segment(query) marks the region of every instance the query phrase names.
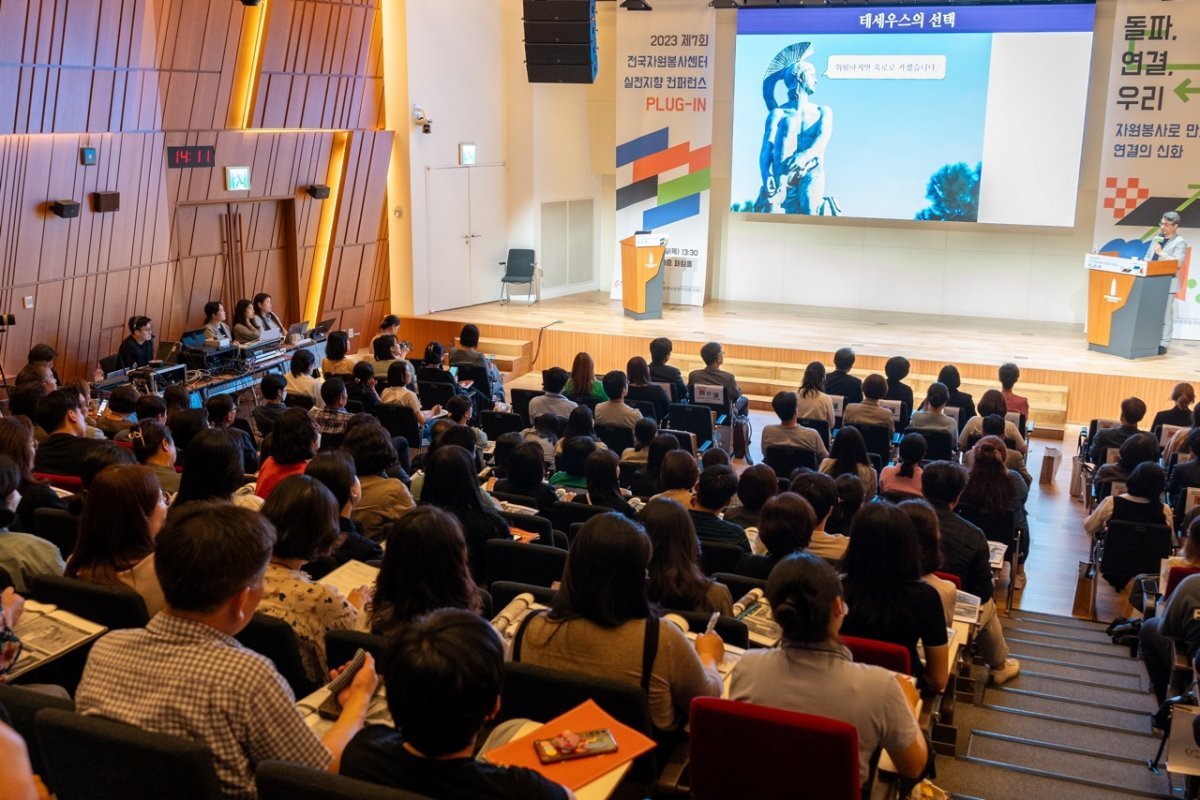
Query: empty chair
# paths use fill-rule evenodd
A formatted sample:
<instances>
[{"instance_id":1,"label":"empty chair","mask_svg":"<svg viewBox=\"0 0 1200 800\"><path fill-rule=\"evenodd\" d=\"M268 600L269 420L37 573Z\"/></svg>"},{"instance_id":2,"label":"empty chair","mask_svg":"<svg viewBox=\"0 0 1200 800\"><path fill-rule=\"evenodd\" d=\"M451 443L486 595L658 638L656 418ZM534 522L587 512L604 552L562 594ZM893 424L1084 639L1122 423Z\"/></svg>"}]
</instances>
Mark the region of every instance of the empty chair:
<instances>
[{"instance_id":1,"label":"empty chair","mask_svg":"<svg viewBox=\"0 0 1200 800\"><path fill-rule=\"evenodd\" d=\"M596 424L595 429L597 437L611 450L619 456L625 450L633 447L634 443L633 429L622 426Z\"/></svg>"},{"instance_id":2,"label":"empty chair","mask_svg":"<svg viewBox=\"0 0 1200 800\"><path fill-rule=\"evenodd\" d=\"M428 800L425 796L402 790L338 775L326 771L280 761L265 761L258 765L255 772L255 782L260 800Z\"/></svg>"},{"instance_id":3,"label":"empty chair","mask_svg":"<svg viewBox=\"0 0 1200 800\"><path fill-rule=\"evenodd\" d=\"M420 448L422 443L420 422L412 408L396 403L382 403L375 408L375 415L390 435L403 437L412 449Z\"/></svg>"},{"instance_id":4,"label":"empty chair","mask_svg":"<svg viewBox=\"0 0 1200 800\"><path fill-rule=\"evenodd\" d=\"M150 619L143 598L132 590L122 586L97 585L78 579L52 575L39 575L32 578L32 595L40 602L56 605L72 613L111 629L143 627Z\"/></svg>"},{"instance_id":5,"label":"empty chair","mask_svg":"<svg viewBox=\"0 0 1200 800\"><path fill-rule=\"evenodd\" d=\"M956 437L952 436L948 431L936 429L908 427L906 433L919 433L926 439L926 452L925 459L930 461L941 460L953 460Z\"/></svg>"},{"instance_id":6,"label":"empty chair","mask_svg":"<svg viewBox=\"0 0 1200 800\"><path fill-rule=\"evenodd\" d=\"M535 251L531 249L509 249L507 259L498 263L505 268L505 273L501 278L501 304L506 304L511 301L510 284L527 285L527 304L531 305L535 297L540 303L540 271L536 263Z\"/></svg>"},{"instance_id":7,"label":"empty chair","mask_svg":"<svg viewBox=\"0 0 1200 800\"><path fill-rule=\"evenodd\" d=\"M513 412L519 415L527 426L533 424L529 414L529 401L535 397L544 395L545 391L516 388L509 389L511 404Z\"/></svg>"},{"instance_id":8,"label":"empty chair","mask_svg":"<svg viewBox=\"0 0 1200 800\"><path fill-rule=\"evenodd\" d=\"M74 711L74 704L72 700L21 686L0 683L0 706L7 715L8 722L26 742L33 773L48 778L48 774L36 734L35 717L42 709L51 708ZM53 784L47 779L51 789L53 791Z\"/></svg>"},{"instance_id":9,"label":"empty chair","mask_svg":"<svg viewBox=\"0 0 1200 800\"><path fill-rule=\"evenodd\" d=\"M712 576L718 573L735 573L745 553L739 544L712 541L700 542L700 560L705 574Z\"/></svg>"},{"instance_id":10,"label":"empty chair","mask_svg":"<svg viewBox=\"0 0 1200 800\"><path fill-rule=\"evenodd\" d=\"M141 730L133 726L94 716L85 716L61 709L45 709L36 714L36 729L47 772L58 800L127 800L131 798L170 798L174 800L220 800L223 796L213 764L213 754L207 747L189 739Z\"/></svg>"},{"instance_id":11,"label":"empty chair","mask_svg":"<svg viewBox=\"0 0 1200 800\"><path fill-rule=\"evenodd\" d=\"M520 432L526 426L521 416L515 413L484 410L480 412L480 425L491 441L496 441L501 435L511 432Z\"/></svg>"},{"instance_id":12,"label":"empty chair","mask_svg":"<svg viewBox=\"0 0 1200 800\"><path fill-rule=\"evenodd\" d=\"M421 380L418 383L418 398L423 409L431 409L435 406L444 406L455 394L455 385L449 383Z\"/></svg>"},{"instance_id":13,"label":"empty chair","mask_svg":"<svg viewBox=\"0 0 1200 800\"><path fill-rule=\"evenodd\" d=\"M567 551L556 547L495 539L487 541L485 545L486 572L491 580L512 581L549 587L561 579L566 561Z\"/></svg>"},{"instance_id":14,"label":"empty chair","mask_svg":"<svg viewBox=\"0 0 1200 800\"><path fill-rule=\"evenodd\" d=\"M99 358L99 365L102 371L106 376L121 369L122 367L120 356L116 354Z\"/></svg>"},{"instance_id":15,"label":"empty chair","mask_svg":"<svg viewBox=\"0 0 1200 800\"><path fill-rule=\"evenodd\" d=\"M290 685L296 698L305 697L318 687L307 677L302 660L296 633L288 623L262 613L256 613L251 621L236 637L242 645L270 659L274 664L276 669Z\"/></svg>"},{"instance_id":16,"label":"empty chair","mask_svg":"<svg viewBox=\"0 0 1200 800\"><path fill-rule=\"evenodd\" d=\"M80 518L64 509L44 507L33 510L35 535L56 545L65 559L75 550L74 549L79 530Z\"/></svg>"},{"instance_id":17,"label":"empty chair","mask_svg":"<svg viewBox=\"0 0 1200 800\"><path fill-rule=\"evenodd\" d=\"M911 671L911 662L908 650L903 646L897 644L866 638L842 635L840 638L843 645L850 650L856 663L870 664L883 667L903 675L909 675Z\"/></svg>"},{"instance_id":18,"label":"empty chair","mask_svg":"<svg viewBox=\"0 0 1200 800\"><path fill-rule=\"evenodd\" d=\"M356 630L345 629L327 630L324 638L327 661L331 668L339 667L352 659L359 647L374 656L378 665L386 650L387 640L382 636Z\"/></svg>"},{"instance_id":19,"label":"empty chair","mask_svg":"<svg viewBox=\"0 0 1200 800\"><path fill-rule=\"evenodd\" d=\"M767 447L763 455L765 463L773 469L777 476L783 477L790 476L795 469L804 468L815 470L817 466L816 452L805 448L788 445L772 445Z\"/></svg>"},{"instance_id":20,"label":"empty chair","mask_svg":"<svg viewBox=\"0 0 1200 800\"><path fill-rule=\"evenodd\" d=\"M595 506L584 503L577 503L569 501L557 501L552 507L550 519L554 529L562 531L570 531L572 524L585 522L593 516L611 512L609 508L602 506Z\"/></svg>"}]
</instances>

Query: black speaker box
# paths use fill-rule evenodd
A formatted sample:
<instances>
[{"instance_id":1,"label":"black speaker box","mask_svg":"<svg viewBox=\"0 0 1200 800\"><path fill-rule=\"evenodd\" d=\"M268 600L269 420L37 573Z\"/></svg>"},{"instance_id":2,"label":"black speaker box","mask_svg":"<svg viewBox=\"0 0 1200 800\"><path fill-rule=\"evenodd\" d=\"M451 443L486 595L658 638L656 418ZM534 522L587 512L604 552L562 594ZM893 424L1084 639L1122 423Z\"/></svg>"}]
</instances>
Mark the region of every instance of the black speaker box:
<instances>
[{"instance_id":1,"label":"black speaker box","mask_svg":"<svg viewBox=\"0 0 1200 800\"><path fill-rule=\"evenodd\" d=\"M57 201L52 201L50 205L50 209L53 214L61 218L75 218L79 216L80 210L80 204L72 200L59 200Z\"/></svg>"},{"instance_id":2,"label":"black speaker box","mask_svg":"<svg viewBox=\"0 0 1200 800\"><path fill-rule=\"evenodd\" d=\"M594 0L524 0L524 17L526 21L594 21L595 11Z\"/></svg>"},{"instance_id":3,"label":"black speaker box","mask_svg":"<svg viewBox=\"0 0 1200 800\"><path fill-rule=\"evenodd\" d=\"M593 83L598 69L596 50L595 0L524 0L524 27L528 81L535 82Z\"/></svg>"},{"instance_id":4,"label":"black speaker box","mask_svg":"<svg viewBox=\"0 0 1200 800\"><path fill-rule=\"evenodd\" d=\"M309 196L315 199L322 200L327 199L330 195L330 187L326 185L318 185L320 184L308 186L307 192Z\"/></svg>"},{"instance_id":5,"label":"black speaker box","mask_svg":"<svg viewBox=\"0 0 1200 800\"><path fill-rule=\"evenodd\" d=\"M98 191L92 193L93 210L98 213L109 213L118 211L120 207L120 193L115 191Z\"/></svg>"}]
</instances>

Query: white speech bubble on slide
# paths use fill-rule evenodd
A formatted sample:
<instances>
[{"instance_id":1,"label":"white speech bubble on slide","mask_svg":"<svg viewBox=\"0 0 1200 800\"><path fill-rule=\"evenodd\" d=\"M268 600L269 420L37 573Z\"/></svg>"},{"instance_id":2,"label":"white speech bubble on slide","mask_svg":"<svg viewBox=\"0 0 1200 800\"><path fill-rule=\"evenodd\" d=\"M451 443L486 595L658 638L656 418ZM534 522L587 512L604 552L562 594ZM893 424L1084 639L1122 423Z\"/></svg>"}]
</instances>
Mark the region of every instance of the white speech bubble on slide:
<instances>
[{"instance_id":1,"label":"white speech bubble on slide","mask_svg":"<svg viewBox=\"0 0 1200 800\"><path fill-rule=\"evenodd\" d=\"M945 78L947 57L943 55L837 55L829 57L824 77L833 79L872 80L906 79L911 80L941 80Z\"/></svg>"}]
</instances>

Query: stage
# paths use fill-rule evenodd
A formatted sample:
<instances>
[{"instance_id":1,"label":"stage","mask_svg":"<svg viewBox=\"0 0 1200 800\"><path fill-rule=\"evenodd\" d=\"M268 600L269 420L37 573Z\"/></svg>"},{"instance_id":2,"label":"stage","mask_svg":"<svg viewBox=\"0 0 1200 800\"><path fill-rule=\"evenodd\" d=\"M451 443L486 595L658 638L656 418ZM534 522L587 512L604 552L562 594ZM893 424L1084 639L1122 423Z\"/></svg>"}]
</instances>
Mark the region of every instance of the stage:
<instances>
[{"instance_id":1,"label":"stage","mask_svg":"<svg viewBox=\"0 0 1200 800\"><path fill-rule=\"evenodd\" d=\"M709 340L722 341L731 370L741 378L744 390L764 400L795 377L808 361L819 359L831 369L833 351L848 345L859 354L854 373L882 372L886 358L901 354L912 362L913 384L919 395L945 363L958 365L966 390L978 398L982 390L996 384L996 366L1009 360L1019 365L1023 374L1016 393L1030 396L1032 406L1043 406L1042 427L1047 434L1098 417L1116 417L1121 398L1139 395L1152 411L1168 407L1171 387L1180 380L1195 381L1200 374L1200 342L1175 341L1166 355L1133 361L1089 351L1081 325L711 300L705 307L666 306L662 320L637 321L624 317L619 301L610 301L606 293L591 292L525 305L520 299L506 305L494 303L405 318L401 331L418 353L431 338L448 345L464 322L479 324L484 338L529 341L538 359L513 363L517 374L557 364L569 368L576 351L585 350L593 355L598 373L623 366L631 355L648 356L648 342L659 335L672 338L678 367ZM544 327L539 354L539 329Z\"/></svg>"}]
</instances>

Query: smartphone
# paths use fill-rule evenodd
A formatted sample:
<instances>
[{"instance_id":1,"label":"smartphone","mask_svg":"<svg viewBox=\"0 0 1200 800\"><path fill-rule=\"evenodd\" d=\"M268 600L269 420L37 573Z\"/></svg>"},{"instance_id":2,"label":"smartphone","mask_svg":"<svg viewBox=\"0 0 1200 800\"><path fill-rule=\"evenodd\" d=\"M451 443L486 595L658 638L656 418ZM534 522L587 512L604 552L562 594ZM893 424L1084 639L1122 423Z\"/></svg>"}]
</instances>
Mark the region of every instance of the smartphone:
<instances>
[{"instance_id":1,"label":"smartphone","mask_svg":"<svg viewBox=\"0 0 1200 800\"><path fill-rule=\"evenodd\" d=\"M533 745L541 763L546 764L615 752L619 748L609 729L600 729L575 734L579 742L572 749L566 749L563 745L563 736L534 740Z\"/></svg>"}]
</instances>

